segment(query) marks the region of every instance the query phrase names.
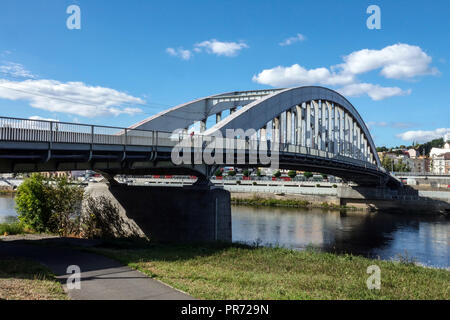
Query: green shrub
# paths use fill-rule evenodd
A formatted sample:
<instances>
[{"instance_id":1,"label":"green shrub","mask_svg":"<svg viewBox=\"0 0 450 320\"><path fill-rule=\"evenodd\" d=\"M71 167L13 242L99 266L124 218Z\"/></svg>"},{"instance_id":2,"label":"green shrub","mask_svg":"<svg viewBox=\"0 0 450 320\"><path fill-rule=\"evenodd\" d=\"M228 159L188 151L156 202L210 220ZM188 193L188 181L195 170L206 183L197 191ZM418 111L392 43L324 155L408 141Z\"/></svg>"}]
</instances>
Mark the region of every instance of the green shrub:
<instances>
[{"instance_id":1,"label":"green shrub","mask_svg":"<svg viewBox=\"0 0 450 320\"><path fill-rule=\"evenodd\" d=\"M316 187L320 187L321 185L320 184L316 184Z\"/></svg>"},{"instance_id":2,"label":"green shrub","mask_svg":"<svg viewBox=\"0 0 450 320\"><path fill-rule=\"evenodd\" d=\"M304 172L303 176L304 174L304 176L307 180L311 178L312 176L313 178L313 173L309 172Z\"/></svg>"},{"instance_id":3,"label":"green shrub","mask_svg":"<svg viewBox=\"0 0 450 320\"><path fill-rule=\"evenodd\" d=\"M289 171L288 172L288 176L292 179L294 179L295 178L297 174L296 171L292 170L291 170Z\"/></svg>"},{"instance_id":4,"label":"green shrub","mask_svg":"<svg viewBox=\"0 0 450 320\"><path fill-rule=\"evenodd\" d=\"M273 177L277 178L281 177L281 173L279 170L277 171L273 174Z\"/></svg>"},{"instance_id":5,"label":"green shrub","mask_svg":"<svg viewBox=\"0 0 450 320\"><path fill-rule=\"evenodd\" d=\"M1 223L0 226L0 235L13 235L26 233L24 225L19 221L14 221L16 222L6 223Z\"/></svg>"},{"instance_id":6,"label":"green shrub","mask_svg":"<svg viewBox=\"0 0 450 320\"><path fill-rule=\"evenodd\" d=\"M250 175L249 169L248 171L247 169L243 171L243 176L245 177L249 177Z\"/></svg>"},{"instance_id":7,"label":"green shrub","mask_svg":"<svg viewBox=\"0 0 450 320\"><path fill-rule=\"evenodd\" d=\"M337 185L335 184L332 185L333 188L337 188Z\"/></svg>"},{"instance_id":8,"label":"green shrub","mask_svg":"<svg viewBox=\"0 0 450 320\"><path fill-rule=\"evenodd\" d=\"M241 183L240 179L239 181L238 179L236 182L237 185L240 185Z\"/></svg>"},{"instance_id":9,"label":"green shrub","mask_svg":"<svg viewBox=\"0 0 450 320\"><path fill-rule=\"evenodd\" d=\"M46 232L57 233L65 236L77 232L78 230L81 211L80 208L83 195L83 189L78 186L71 185L66 178L58 178L54 179L46 178L40 174L33 174L18 187L17 195L15 199L17 212L19 213L19 221L26 227L37 232Z\"/></svg>"},{"instance_id":10,"label":"green shrub","mask_svg":"<svg viewBox=\"0 0 450 320\"><path fill-rule=\"evenodd\" d=\"M223 173L221 169L217 169L219 170L216 170L215 175L217 177L222 177Z\"/></svg>"},{"instance_id":11,"label":"green shrub","mask_svg":"<svg viewBox=\"0 0 450 320\"><path fill-rule=\"evenodd\" d=\"M232 170L228 172L228 176L236 176L236 171Z\"/></svg>"}]
</instances>

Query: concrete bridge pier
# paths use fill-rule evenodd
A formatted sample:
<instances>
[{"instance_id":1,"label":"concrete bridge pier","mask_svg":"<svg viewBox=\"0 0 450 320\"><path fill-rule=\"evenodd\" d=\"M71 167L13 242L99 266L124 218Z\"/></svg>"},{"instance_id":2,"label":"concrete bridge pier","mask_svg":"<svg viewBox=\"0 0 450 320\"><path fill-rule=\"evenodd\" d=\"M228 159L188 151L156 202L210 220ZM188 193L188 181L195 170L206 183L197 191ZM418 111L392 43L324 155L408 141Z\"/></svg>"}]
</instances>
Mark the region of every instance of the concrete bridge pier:
<instances>
[{"instance_id":1,"label":"concrete bridge pier","mask_svg":"<svg viewBox=\"0 0 450 320\"><path fill-rule=\"evenodd\" d=\"M217 188L175 187L133 186L118 184L99 184L89 184L86 194L94 198L102 197L108 199L117 210L122 224L126 226L128 236L147 236L151 241L183 243L188 242L194 242L231 241L231 215L230 192Z\"/></svg>"}]
</instances>

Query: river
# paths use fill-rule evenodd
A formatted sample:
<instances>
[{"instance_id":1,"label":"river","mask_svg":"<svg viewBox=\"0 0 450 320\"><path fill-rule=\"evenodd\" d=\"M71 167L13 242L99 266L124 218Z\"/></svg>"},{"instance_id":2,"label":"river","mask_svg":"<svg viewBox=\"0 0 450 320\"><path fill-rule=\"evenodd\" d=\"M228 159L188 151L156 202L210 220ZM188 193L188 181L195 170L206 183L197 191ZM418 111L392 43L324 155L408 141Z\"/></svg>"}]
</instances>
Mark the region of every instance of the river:
<instances>
[{"instance_id":1,"label":"river","mask_svg":"<svg viewBox=\"0 0 450 320\"><path fill-rule=\"evenodd\" d=\"M446 268L450 268L450 219L440 216L417 216L382 213L374 213L327 211L320 209L300 209L236 206L232 206L232 225L233 241L254 244L273 246L281 246L296 249L302 249L312 247L331 252L345 253L351 253L374 258L380 258L386 260L399 259L399 255L427 266ZM10 196L0 196L0 222L6 221L7 217L16 216L14 199Z\"/></svg>"}]
</instances>

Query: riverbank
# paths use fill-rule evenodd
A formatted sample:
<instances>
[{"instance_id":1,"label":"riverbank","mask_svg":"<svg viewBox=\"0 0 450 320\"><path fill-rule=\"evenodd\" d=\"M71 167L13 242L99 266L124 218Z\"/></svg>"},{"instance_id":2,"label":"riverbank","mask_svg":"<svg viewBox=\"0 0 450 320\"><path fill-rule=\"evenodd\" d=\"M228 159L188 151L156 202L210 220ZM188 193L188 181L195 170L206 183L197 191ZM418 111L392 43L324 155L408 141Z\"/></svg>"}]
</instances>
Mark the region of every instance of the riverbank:
<instances>
[{"instance_id":1,"label":"riverbank","mask_svg":"<svg viewBox=\"0 0 450 320\"><path fill-rule=\"evenodd\" d=\"M85 249L117 260L131 267L200 299L418 299L450 299L448 284L450 280L450 271L439 269L433 269L417 266L406 260L402 262L393 262L369 259L350 255L340 255L309 250L300 251L278 248L254 247L233 244L171 245L151 245L129 242L113 241L100 247ZM368 277L367 268L373 264L381 268L381 290L368 290L366 283Z\"/></svg>"},{"instance_id":2,"label":"riverbank","mask_svg":"<svg viewBox=\"0 0 450 320\"><path fill-rule=\"evenodd\" d=\"M36 262L29 260L14 258L7 258L5 259L0 259L0 300L65 300L67 297L62 288L60 283L55 278L55 277L47 268Z\"/></svg>"},{"instance_id":3,"label":"riverbank","mask_svg":"<svg viewBox=\"0 0 450 320\"><path fill-rule=\"evenodd\" d=\"M322 202L311 202L307 200L296 199L290 198L284 199L268 197L264 197L256 195L248 196L237 195L233 194L231 198L231 204L236 205L272 207L304 208L317 208L335 210L358 210L367 211L363 208L359 208L350 206L344 206L338 205L334 203Z\"/></svg>"},{"instance_id":4,"label":"riverbank","mask_svg":"<svg viewBox=\"0 0 450 320\"><path fill-rule=\"evenodd\" d=\"M5 196L9 195L13 196L14 195L18 192L17 191L16 189L8 188L3 188L1 189L0 190L0 196Z\"/></svg>"}]
</instances>

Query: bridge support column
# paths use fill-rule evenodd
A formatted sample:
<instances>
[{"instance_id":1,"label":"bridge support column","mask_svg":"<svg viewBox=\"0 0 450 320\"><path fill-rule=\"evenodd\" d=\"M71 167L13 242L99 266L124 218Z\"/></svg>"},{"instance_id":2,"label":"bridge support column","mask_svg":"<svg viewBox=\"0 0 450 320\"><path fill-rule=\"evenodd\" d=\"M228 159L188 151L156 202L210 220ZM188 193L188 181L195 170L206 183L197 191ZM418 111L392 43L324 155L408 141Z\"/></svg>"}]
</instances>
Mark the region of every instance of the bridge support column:
<instances>
[{"instance_id":1,"label":"bridge support column","mask_svg":"<svg viewBox=\"0 0 450 320\"><path fill-rule=\"evenodd\" d=\"M273 126L272 139L274 143L280 143L280 123L280 117L277 117L273 119Z\"/></svg>"},{"instance_id":2,"label":"bridge support column","mask_svg":"<svg viewBox=\"0 0 450 320\"><path fill-rule=\"evenodd\" d=\"M312 102L314 107L314 127L313 140L312 138L313 144L313 148L316 149L320 149L319 144L319 106L318 102L313 100Z\"/></svg>"},{"instance_id":3,"label":"bridge support column","mask_svg":"<svg viewBox=\"0 0 450 320\"><path fill-rule=\"evenodd\" d=\"M288 110L286 113L286 143L291 144L292 142L292 114L291 110Z\"/></svg>"},{"instance_id":4,"label":"bridge support column","mask_svg":"<svg viewBox=\"0 0 450 320\"><path fill-rule=\"evenodd\" d=\"M327 125L326 114L327 110L326 106L325 101L322 100L321 103L321 127L321 149L322 151L326 151L326 145Z\"/></svg>"},{"instance_id":5,"label":"bridge support column","mask_svg":"<svg viewBox=\"0 0 450 320\"><path fill-rule=\"evenodd\" d=\"M303 129L302 120L303 122L302 111L303 110L302 106L297 105L296 108L296 145L302 145L302 133Z\"/></svg>"},{"instance_id":6,"label":"bridge support column","mask_svg":"<svg viewBox=\"0 0 450 320\"><path fill-rule=\"evenodd\" d=\"M333 107L331 103L327 101L326 102L328 110L328 146L327 151L333 153L334 153L334 133L333 114Z\"/></svg>"},{"instance_id":7,"label":"bridge support column","mask_svg":"<svg viewBox=\"0 0 450 320\"><path fill-rule=\"evenodd\" d=\"M342 108L339 108L339 142L340 140L339 146L340 144L339 150L339 154L344 155L345 153L345 138L344 131L345 129L344 112Z\"/></svg>"},{"instance_id":8,"label":"bridge support column","mask_svg":"<svg viewBox=\"0 0 450 320\"><path fill-rule=\"evenodd\" d=\"M306 105L306 119L305 138L305 143L306 147L311 148L312 144L311 124L311 104L309 101Z\"/></svg>"},{"instance_id":9,"label":"bridge support column","mask_svg":"<svg viewBox=\"0 0 450 320\"><path fill-rule=\"evenodd\" d=\"M128 236L145 235L152 241L165 242L177 242L181 243L188 242L231 241L231 216L230 193L222 189L199 188L189 187L184 188L172 187L156 187L120 185L94 184L88 187L87 192L92 198L100 198L104 201L108 201L117 209L118 221L114 221L114 226L125 230L130 230ZM125 233L120 236L127 236Z\"/></svg>"}]
</instances>

